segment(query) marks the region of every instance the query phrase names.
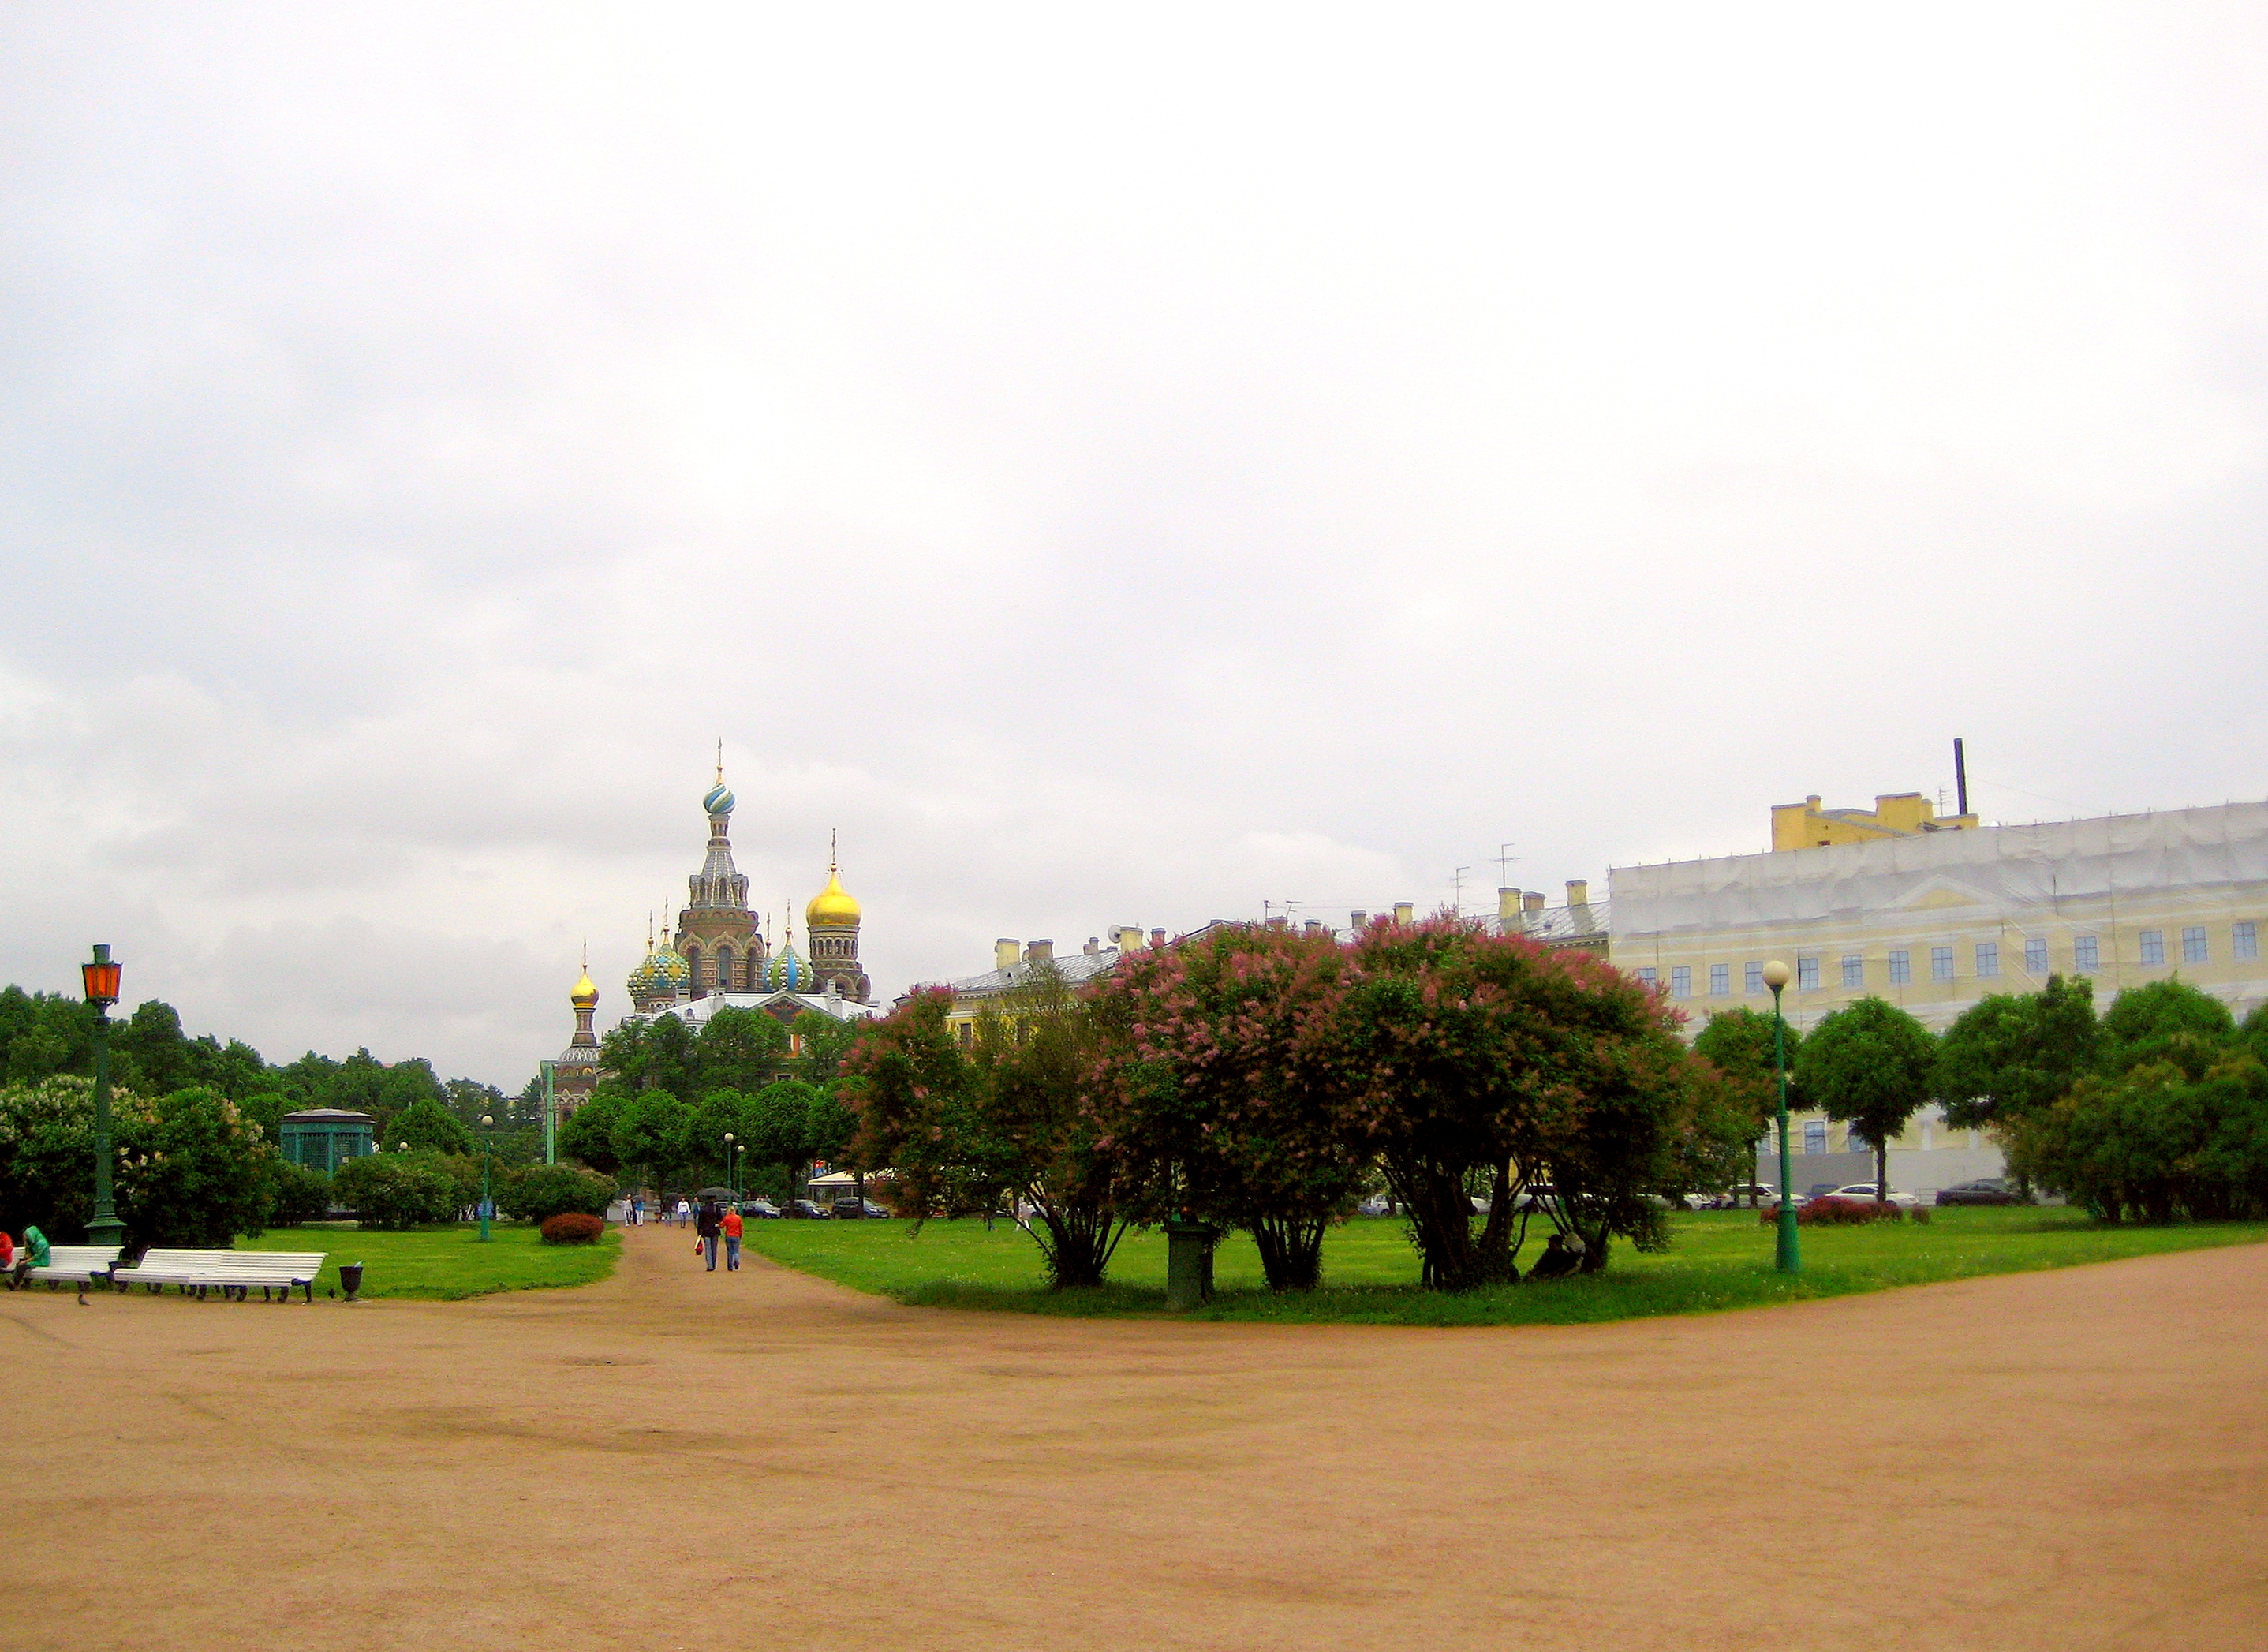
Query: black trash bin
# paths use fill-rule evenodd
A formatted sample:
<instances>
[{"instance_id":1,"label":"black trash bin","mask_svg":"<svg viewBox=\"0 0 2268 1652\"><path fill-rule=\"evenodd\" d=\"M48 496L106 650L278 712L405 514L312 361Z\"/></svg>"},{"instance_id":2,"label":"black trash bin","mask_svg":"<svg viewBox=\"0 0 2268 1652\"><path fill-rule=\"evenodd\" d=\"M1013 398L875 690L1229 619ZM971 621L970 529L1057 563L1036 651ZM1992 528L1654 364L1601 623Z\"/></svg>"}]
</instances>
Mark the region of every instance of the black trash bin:
<instances>
[{"instance_id":1,"label":"black trash bin","mask_svg":"<svg viewBox=\"0 0 2268 1652\"><path fill-rule=\"evenodd\" d=\"M340 1282L345 1301L350 1303L357 1302L365 1264L359 1262L342 1265L339 1271Z\"/></svg>"}]
</instances>

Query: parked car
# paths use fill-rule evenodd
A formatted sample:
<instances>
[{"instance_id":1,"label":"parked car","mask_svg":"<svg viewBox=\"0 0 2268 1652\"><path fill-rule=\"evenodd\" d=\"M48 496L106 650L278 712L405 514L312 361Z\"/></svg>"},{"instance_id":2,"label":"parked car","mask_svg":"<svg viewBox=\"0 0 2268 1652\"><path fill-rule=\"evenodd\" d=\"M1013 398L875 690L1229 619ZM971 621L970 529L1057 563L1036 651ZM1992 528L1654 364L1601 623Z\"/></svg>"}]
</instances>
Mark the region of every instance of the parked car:
<instances>
[{"instance_id":1,"label":"parked car","mask_svg":"<svg viewBox=\"0 0 2268 1652\"><path fill-rule=\"evenodd\" d=\"M1940 1206L2001 1206L2027 1204L2031 1202L1999 1178L1982 1178L1942 1189L1936 1194L1934 1203Z\"/></svg>"},{"instance_id":2,"label":"parked car","mask_svg":"<svg viewBox=\"0 0 2268 1652\"><path fill-rule=\"evenodd\" d=\"M807 1198L792 1200L783 1213L785 1217L791 1219L828 1219L831 1212Z\"/></svg>"},{"instance_id":3,"label":"parked car","mask_svg":"<svg viewBox=\"0 0 2268 1652\"><path fill-rule=\"evenodd\" d=\"M1394 1206L1390 1197L1384 1195L1374 1195L1362 1200L1357 1207L1357 1213L1365 1216L1373 1217L1387 1216L1394 1213Z\"/></svg>"},{"instance_id":4,"label":"parked car","mask_svg":"<svg viewBox=\"0 0 2268 1652\"><path fill-rule=\"evenodd\" d=\"M892 1213L871 1199L863 1201L856 1196L846 1196L834 1200L830 1213L836 1220L888 1219Z\"/></svg>"},{"instance_id":5,"label":"parked car","mask_svg":"<svg viewBox=\"0 0 2268 1652\"><path fill-rule=\"evenodd\" d=\"M743 1217L762 1220L777 1220L782 1217L781 1210L766 1198L760 1197L743 1198L740 1205L740 1213Z\"/></svg>"},{"instance_id":6,"label":"parked car","mask_svg":"<svg viewBox=\"0 0 2268 1652\"><path fill-rule=\"evenodd\" d=\"M1878 1198L1878 1184L1870 1182L1851 1184L1830 1190L1826 1194L1817 1196L1842 1198L1874 1202ZM1914 1196L1893 1186L1881 1192L1879 1197L1889 1203L1908 1208L1915 1207L1919 1203Z\"/></svg>"}]
</instances>

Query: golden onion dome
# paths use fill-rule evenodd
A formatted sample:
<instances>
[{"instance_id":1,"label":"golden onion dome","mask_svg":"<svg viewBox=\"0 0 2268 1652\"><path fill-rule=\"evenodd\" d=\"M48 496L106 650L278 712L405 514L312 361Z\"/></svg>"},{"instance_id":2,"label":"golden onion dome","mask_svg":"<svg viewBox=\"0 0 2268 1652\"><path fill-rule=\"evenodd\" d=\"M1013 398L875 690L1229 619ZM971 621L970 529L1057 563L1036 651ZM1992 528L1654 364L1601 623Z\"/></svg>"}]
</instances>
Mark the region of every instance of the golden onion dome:
<instances>
[{"instance_id":1,"label":"golden onion dome","mask_svg":"<svg viewBox=\"0 0 2268 1652\"><path fill-rule=\"evenodd\" d=\"M829 880L827 887L806 905L806 929L832 926L856 927L861 921L861 908L858 902L844 890L834 868L830 867Z\"/></svg>"},{"instance_id":2,"label":"golden onion dome","mask_svg":"<svg viewBox=\"0 0 2268 1652\"><path fill-rule=\"evenodd\" d=\"M594 1008L599 1001L599 991L590 977L585 966L571 996L571 1003L574 1008L580 1010Z\"/></svg>"}]
</instances>

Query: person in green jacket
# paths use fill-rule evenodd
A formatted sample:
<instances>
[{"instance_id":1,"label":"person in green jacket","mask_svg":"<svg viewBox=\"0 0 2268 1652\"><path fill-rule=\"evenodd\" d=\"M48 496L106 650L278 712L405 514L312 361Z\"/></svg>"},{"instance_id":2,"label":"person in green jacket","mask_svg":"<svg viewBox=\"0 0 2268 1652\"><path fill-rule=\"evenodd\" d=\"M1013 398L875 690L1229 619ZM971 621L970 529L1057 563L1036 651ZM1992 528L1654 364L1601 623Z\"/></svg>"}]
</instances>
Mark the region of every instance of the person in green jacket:
<instances>
[{"instance_id":1,"label":"person in green jacket","mask_svg":"<svg viewBox=\"0 0 2268 1652\"><path fill-rule=\"evenodd\" d=\"M33 1269L49 1265L51 1259L51 1246L43 1233L35 1224L26 1228L11 1282L11 1288L20 1287Z\"/></svg>"}]
</instances>

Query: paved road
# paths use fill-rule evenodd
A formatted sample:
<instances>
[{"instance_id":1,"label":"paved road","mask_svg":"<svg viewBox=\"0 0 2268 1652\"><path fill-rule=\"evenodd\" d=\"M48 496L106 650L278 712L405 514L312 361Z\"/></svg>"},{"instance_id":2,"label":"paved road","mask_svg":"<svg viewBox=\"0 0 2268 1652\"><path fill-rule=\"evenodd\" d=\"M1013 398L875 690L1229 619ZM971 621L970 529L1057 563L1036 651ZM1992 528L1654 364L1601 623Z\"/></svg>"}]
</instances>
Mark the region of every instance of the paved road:
<instances>
[{"instance_id":1,"label":"paved road","mask_svg":"<svg viewBox=\"0 0 2268 1652\"><path fill-rule=\"evenodd\" d=\"M0 1434L0 1648L305 1649L837 1646L863 1648L1758 1648L2235 1649L2268 1642L2268 1246L2220 1250L1702 1318L1594 1327L1459 1331L1072 1322L902 1309L754 1260L739 1276L703 1273L674 1229L643 1228L608 1285L463 1303L277 1306L40 1294L0 1296L0 1365L11 1418Z\"/></svg>"}]
</instances>

